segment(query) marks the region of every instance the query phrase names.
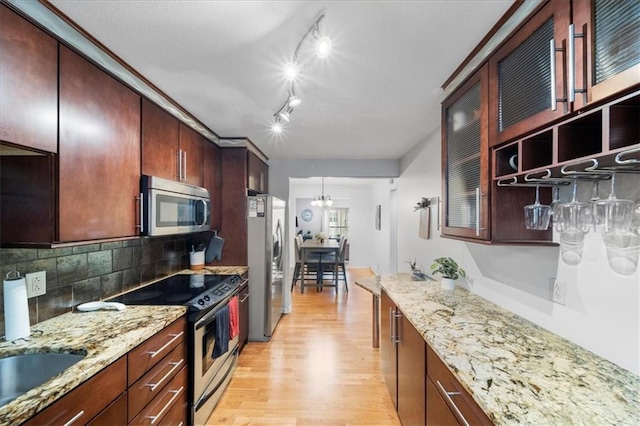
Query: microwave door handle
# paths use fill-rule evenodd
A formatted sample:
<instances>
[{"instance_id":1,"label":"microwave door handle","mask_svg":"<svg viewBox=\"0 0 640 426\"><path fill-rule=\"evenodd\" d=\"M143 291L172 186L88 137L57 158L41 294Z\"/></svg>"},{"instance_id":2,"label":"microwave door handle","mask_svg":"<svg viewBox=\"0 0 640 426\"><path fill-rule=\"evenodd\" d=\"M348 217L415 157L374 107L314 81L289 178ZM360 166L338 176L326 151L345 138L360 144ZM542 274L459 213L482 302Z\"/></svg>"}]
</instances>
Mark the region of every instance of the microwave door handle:
<instances>
[{"instance_id":1,"label":"microwave door handle","mask_svg":"<svg viewBox=\"0 0 640 426\"><path fill-rule=\"evenodd\" d=\"M207 221L208 217L207 208L207 202L202 199L199 199L198 202L202 202L203 206L203 219L202 223L198 223L197 225L201 227L208 222Z\"/></svg>"}]
</instances>

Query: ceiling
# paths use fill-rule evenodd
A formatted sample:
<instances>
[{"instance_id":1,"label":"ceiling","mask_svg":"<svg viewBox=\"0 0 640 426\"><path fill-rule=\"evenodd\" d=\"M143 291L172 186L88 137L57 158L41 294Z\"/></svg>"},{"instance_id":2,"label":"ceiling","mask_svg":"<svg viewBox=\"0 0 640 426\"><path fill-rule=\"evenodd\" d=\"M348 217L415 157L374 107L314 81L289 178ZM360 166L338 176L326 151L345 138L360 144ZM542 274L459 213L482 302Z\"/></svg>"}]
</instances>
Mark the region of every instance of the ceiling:
<instances>
[{"instance_id":1,"label":"ceiling","mask_svg":"<svg viewBox=\"0 0 640 426\"><path fill-rule=\"evenodd\" d=\"M270 159L398 159L439 125L443 83L512 4L514 0L336 1L175 1L145 0L118 1L96 0L50 0L55 6L221 137L249 137ZM297 45L322 10L327 13L320 25L320 32L331 37L333 48L331 55L323 60L310 56L295 90L304 103L297 107L283 133L274 135L270 127L275 113L287 97L287 85L283 77L283 67L292 57ZM300 51L312 52L313 46L305 41Z\"/></svg>"}]
</instances>

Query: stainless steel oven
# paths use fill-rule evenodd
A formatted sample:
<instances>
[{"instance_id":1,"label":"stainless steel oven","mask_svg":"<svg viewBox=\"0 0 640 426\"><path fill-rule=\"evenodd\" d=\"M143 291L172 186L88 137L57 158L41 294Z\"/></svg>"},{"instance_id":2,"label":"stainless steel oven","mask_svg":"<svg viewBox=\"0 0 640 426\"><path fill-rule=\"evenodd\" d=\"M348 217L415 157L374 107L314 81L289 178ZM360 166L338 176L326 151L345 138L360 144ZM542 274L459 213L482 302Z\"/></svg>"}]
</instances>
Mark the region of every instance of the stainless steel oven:
<instances>
[{"instance_id":1,"label":"stainless steel oven","mask_svg":"<svg viewBox=\"0 0 640 426\"><path fill-rule=\"evenodd\" d=\"M141 179L141 234L151 236L179 234L210 230L210 215L211 209L209 192L205 188L151 176L143 175Z\"/></svg>"},{"instance_id":2,"label":"stainless steel oven","mask_svg":"<svg viewBox=\"0 0 640 426\"><path fill-rule=\"evenodd\" d=\"M227 324L224 324L225 314L224 309L229 306L231 299L237 296L246 279L236 275L227 276L221 275L183 275L172 276L109 300L132 305L184 305L188 307L187 317L189 325L188 341L189 345L189 390L190 424L204 425L215 407L235 371L239 354L238 335L230 339L230 311ZM216 342L221 339L221 333L228 333L228 348L217 353L213 353Z\"/></svg>"}]
</instances>

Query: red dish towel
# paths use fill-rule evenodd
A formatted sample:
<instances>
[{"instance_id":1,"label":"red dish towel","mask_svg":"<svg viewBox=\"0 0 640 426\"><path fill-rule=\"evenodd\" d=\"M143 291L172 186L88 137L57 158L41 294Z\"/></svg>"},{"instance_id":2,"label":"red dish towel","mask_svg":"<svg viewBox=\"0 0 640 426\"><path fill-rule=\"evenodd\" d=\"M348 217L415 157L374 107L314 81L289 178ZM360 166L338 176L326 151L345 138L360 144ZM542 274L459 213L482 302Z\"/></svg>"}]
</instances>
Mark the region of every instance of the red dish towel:
<instances>
[{"instance_id":1,"label":"red dish towel","mask_svg":"<svg viewBox=\"0 0 640 426\"><path fill-rule=\"evenodd\" d=\"M238 296L234 296L229 302L228 307L229 305L230 325L230 339L232 339L239 334L239 315Z\"/></svg>"}]
</instances>

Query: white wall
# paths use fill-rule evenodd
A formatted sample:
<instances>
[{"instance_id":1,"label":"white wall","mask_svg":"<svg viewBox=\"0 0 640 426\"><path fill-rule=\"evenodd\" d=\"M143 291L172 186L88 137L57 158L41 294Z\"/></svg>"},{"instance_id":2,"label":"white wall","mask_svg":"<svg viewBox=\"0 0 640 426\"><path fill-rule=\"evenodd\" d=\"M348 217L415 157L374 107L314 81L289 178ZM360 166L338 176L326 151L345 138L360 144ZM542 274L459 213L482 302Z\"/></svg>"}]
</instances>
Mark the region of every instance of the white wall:
<instances>
[{"instance_id":1,"label":"white wall","mask_svg":"<svg viewBox=\"0 0 640 426\"><path fill-rule=\"evenodd\" d=\"M413 206L421 198L439 195L441 190L440 151L441 140L439 128L403 157L401 164L402 173L397 180L398 194L398 271L409 271L409 266L404 261L414 258L427 269L435 257L452 256L465 268L472 280L467 287L473 292L636 373L640 373L640 278L638 270L631 276L618 275L609 269L601 237L593 233L588 235L583 262L577 267L570 267L560 261L559 247L488 246L440 238L434 219L431 226L431 239L425 240L417 237L417 212L413 212ZM551 301L550 276L567 282L566 305L562 306ZM631 175L617 196L638 197L637 175ZM580 199L585 199L589 187L584 187ZM608 192L607 184L601 192Z\"/></svg>"}]
</instances>

